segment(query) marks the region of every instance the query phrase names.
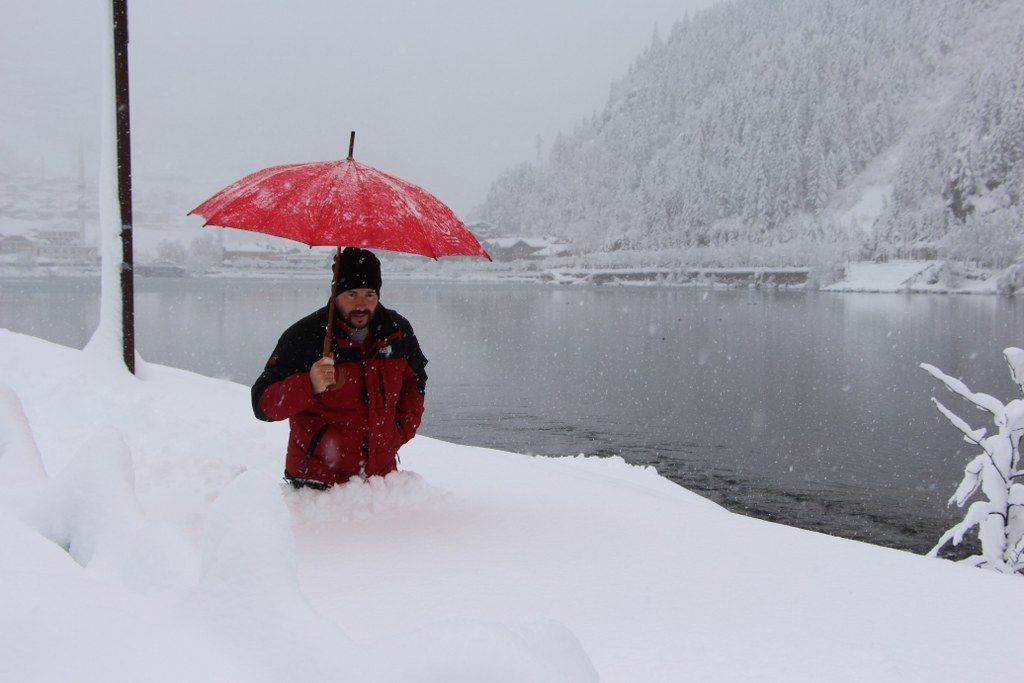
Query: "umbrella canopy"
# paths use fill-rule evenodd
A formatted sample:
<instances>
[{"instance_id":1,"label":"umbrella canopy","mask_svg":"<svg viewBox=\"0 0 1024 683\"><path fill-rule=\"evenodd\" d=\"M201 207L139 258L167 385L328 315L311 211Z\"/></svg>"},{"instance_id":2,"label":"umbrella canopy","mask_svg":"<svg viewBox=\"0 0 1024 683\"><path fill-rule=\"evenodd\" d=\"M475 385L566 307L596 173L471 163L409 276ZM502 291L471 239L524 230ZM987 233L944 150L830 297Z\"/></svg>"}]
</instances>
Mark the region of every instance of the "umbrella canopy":
<instances>
[{"instance_id":1,"label":"umbrella canopy","mask_svg":"<svg viewBox=\"0 0 1024 683\"><path fill-rule=\"evenodd\" d=\"M251 174L222 190L191 211L205 219L205 224L243 229L286 238L312 246L353 246L419 254L433 258L455 255L490 257L472 234L447 206L422 188L349 158L344 160L274 166Z\"/></svg>"},{"instance_id":2,"label":"umbrella canopy","mask_svg":"<svg viewBox=\"0 0 1024 683\"><path fill-rule=\"evenodd\" d=\"M345 246L380 249L424 255L433 258L456 255L490 257L472 234L445 204L422 188L353 160L355 133L351 132L347 160L273 166L251 174L220 191L188 213L203 217L206 225L237 228L287 238L312 246L337 246L323 350L325 358L331 350L341 250Z\"/></svg>"}]
</instances>

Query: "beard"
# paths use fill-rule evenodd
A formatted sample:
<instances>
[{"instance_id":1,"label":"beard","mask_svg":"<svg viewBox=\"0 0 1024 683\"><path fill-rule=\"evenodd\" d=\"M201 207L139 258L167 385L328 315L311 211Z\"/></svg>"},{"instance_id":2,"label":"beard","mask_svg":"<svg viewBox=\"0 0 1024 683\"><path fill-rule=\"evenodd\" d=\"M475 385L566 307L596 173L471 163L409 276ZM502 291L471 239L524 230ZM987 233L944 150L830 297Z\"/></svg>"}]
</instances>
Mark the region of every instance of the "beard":
<instances>
[{"instance_id":1,"label":"beard","mask_svg":"<svg viewBox=\"0 0 1024 683\"><path fill-rule=\"evenodd\" d=\"M342 313L341 317L348 327L352 329L363 329L367 328L372 318L372 313L367 309L356 309L346 314ZM355 323L354 319L360 321Z\"/></svg>"}]
</instances>

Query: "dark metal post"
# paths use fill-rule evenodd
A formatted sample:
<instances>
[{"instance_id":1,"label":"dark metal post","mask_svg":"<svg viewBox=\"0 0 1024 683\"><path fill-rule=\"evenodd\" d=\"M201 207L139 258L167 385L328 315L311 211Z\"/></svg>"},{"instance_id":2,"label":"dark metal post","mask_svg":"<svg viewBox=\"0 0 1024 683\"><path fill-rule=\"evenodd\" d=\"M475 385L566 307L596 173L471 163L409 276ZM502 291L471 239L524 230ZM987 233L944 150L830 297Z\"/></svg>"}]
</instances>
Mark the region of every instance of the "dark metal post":
<instances>
[{"instance_id":1,"label":"dark metal post","mask_svg":"<svg viewBox=\"0 0 1024 683\"><path fill-rule=\"evenodd\" d=\"M353 160L354 144L355 138L355 131L351 131L350 136L349 147L347 160Z\"/></svg>"},{"instance_id":2,"label":"dark metal post","mask_svg":"<svg viewBox=\"0 0 1024 683\"><path fill-rule=\"evenodd\" d=\"M113 15L114 55L116 102L116 123L118 190L121 225L122 261L120 272L122 299L122 332L124 361L130 372L135 373L133 246L133 235L130 131L129 98L127 0L112 0Z\"/></svg>"}]
</instances>

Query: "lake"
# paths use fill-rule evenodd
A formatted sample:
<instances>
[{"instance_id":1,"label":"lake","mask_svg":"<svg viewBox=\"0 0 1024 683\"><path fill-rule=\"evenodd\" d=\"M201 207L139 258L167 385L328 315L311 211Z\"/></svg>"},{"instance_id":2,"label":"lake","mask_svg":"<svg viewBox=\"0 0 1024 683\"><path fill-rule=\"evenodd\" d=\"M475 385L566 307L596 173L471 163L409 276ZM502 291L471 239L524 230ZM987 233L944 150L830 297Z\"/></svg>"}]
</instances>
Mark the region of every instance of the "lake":
<instances>
[{"instance_id":1,"label":"lake","mask_svg":"<svg viewBox=\"0 0 1024 683\"><path fill-rule=\"evenodd\" d=\"M917 366L924 361L966 381L972 388L1006 400L1017 395L1000 352L1005 346L1024 346L1024 300L1001 297L906 294L834 294L805 291L647 287L588 287L420 282L385 278L381 301L410 318L430 363L426 413L421 433L450 441L545 456L617 455L634 464L654 466L661 474L735 511L790 525L924 553L962 512L945 506L973 452L928 400L934 395L976 427L991 426L991 420L949 393ZM142 277L136 281L137 346L144 359L251 385L285 326L326 302L329 281ZM53 278L0 281L0 326L81 348L98 319L98 279Z\"/></svg>"}]
</instances>

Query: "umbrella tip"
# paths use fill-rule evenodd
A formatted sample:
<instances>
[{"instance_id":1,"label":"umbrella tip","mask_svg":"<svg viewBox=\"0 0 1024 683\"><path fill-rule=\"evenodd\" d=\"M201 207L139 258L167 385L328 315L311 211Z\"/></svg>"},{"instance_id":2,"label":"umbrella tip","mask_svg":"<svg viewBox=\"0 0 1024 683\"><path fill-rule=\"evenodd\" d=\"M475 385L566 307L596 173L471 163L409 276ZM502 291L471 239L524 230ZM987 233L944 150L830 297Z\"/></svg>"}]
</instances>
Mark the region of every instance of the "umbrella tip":
<instances>
[{"instance_id":1,"label":"umbrella tip","mask_svg":"<svg viewBox=\"0 0 1024 683\"><path fill-rule=\"evenodd\" d=\"M350 134L349 146L347 159L350 161L353 160L354 145L355 137L355 131L351 131Z\"/></svg>"}]
</instances>

